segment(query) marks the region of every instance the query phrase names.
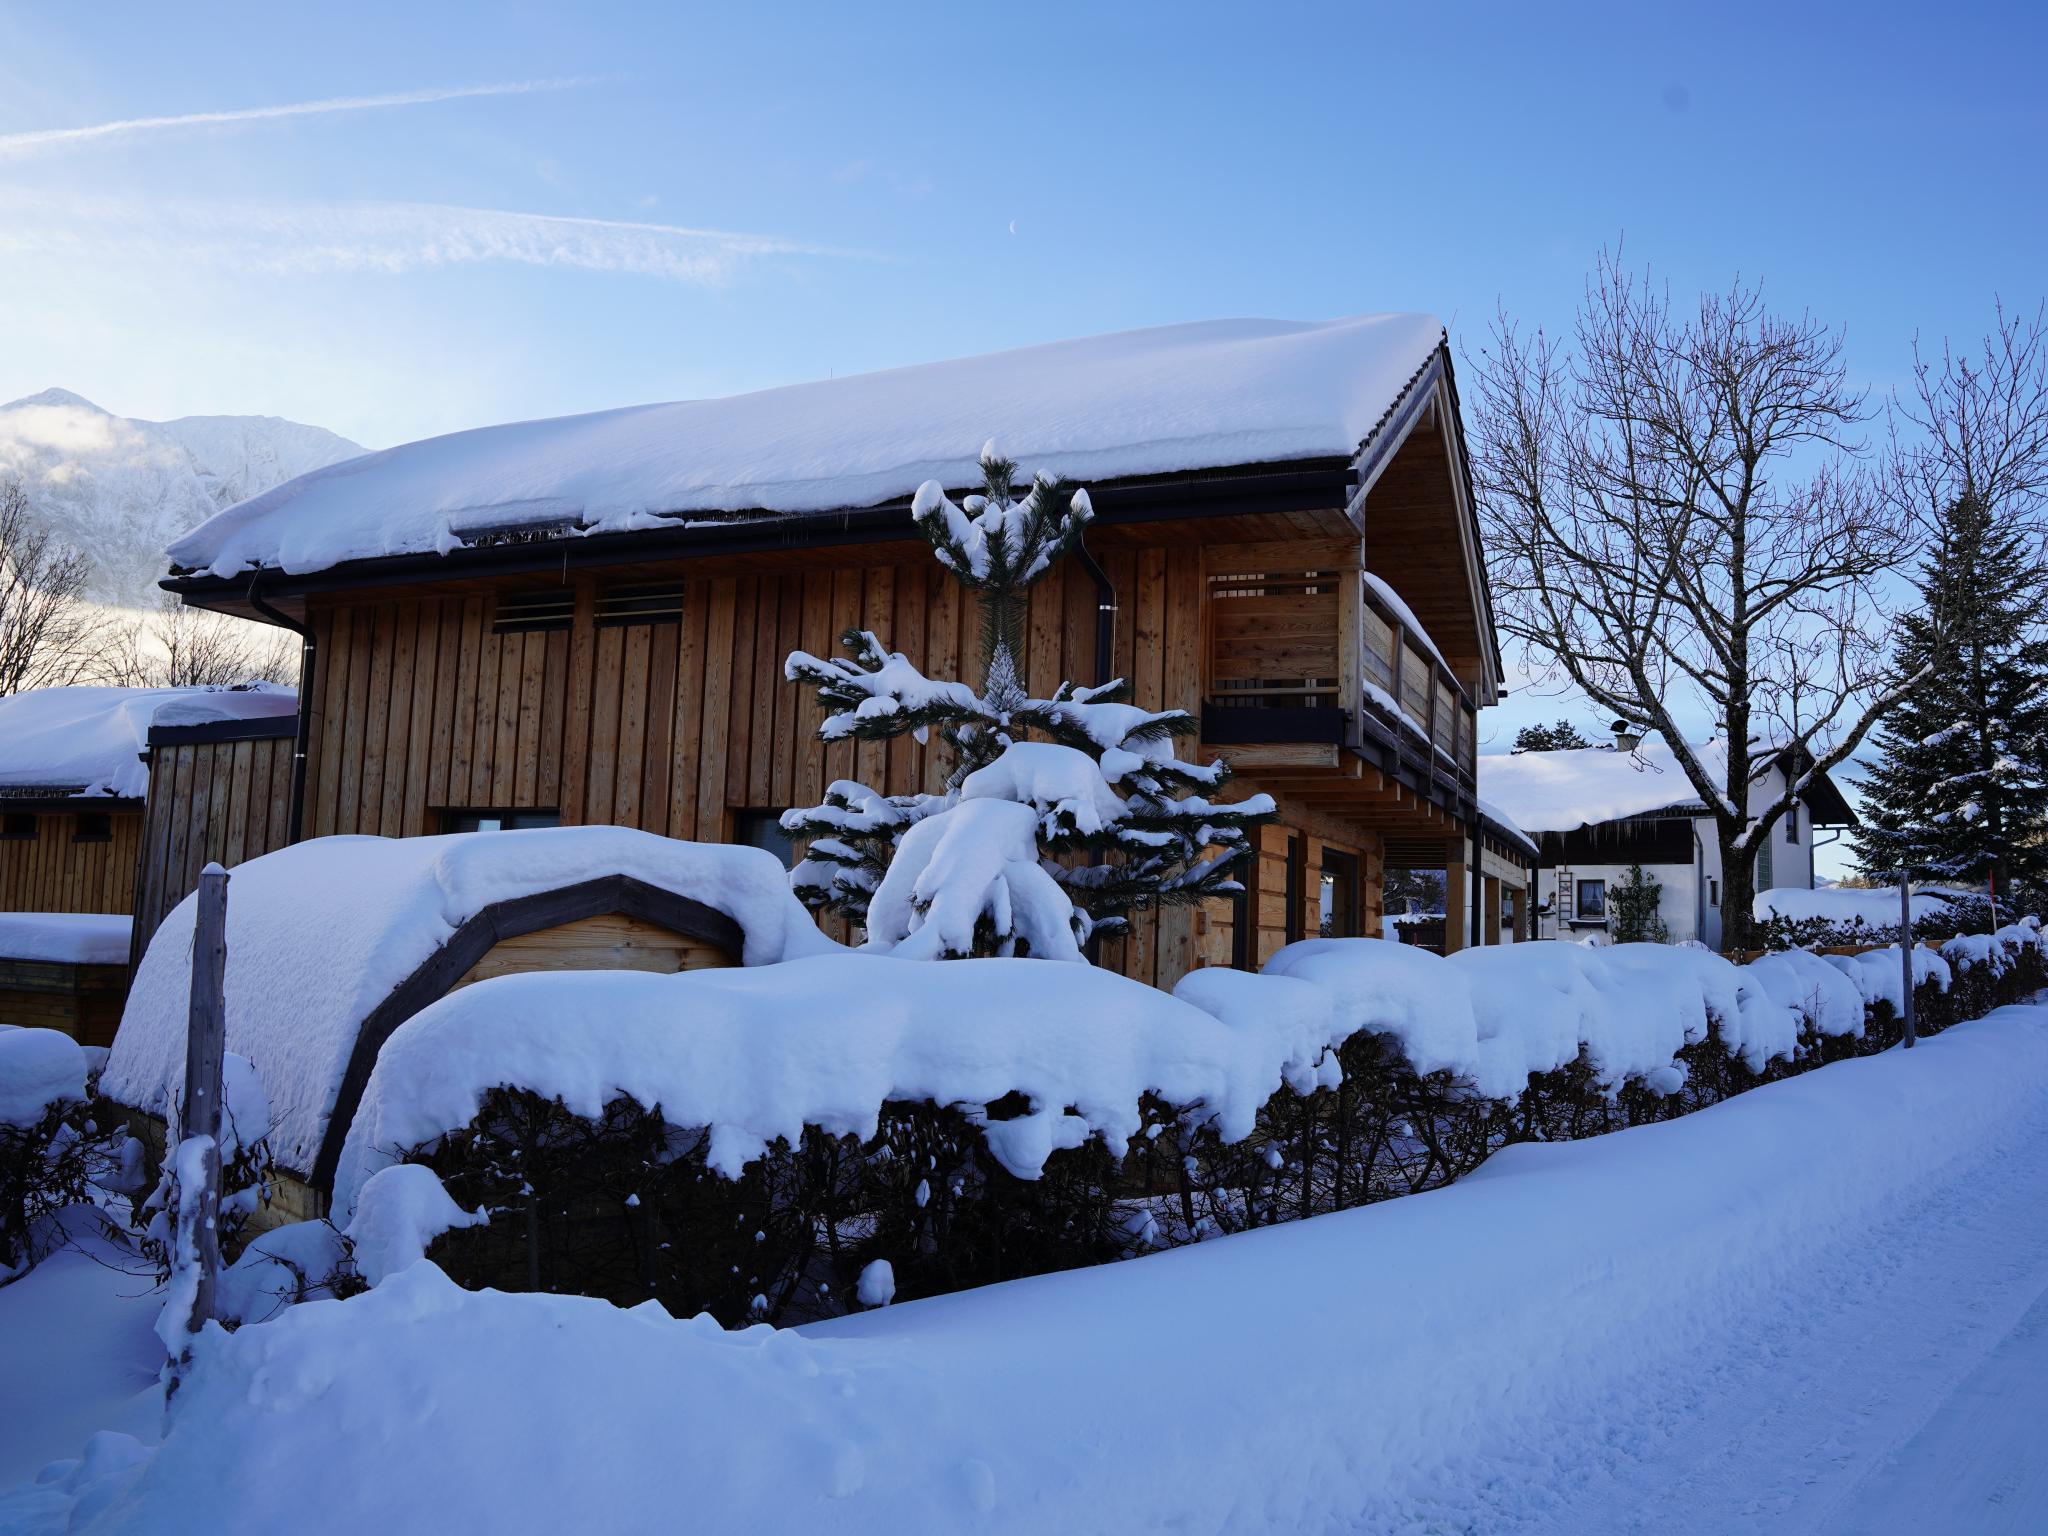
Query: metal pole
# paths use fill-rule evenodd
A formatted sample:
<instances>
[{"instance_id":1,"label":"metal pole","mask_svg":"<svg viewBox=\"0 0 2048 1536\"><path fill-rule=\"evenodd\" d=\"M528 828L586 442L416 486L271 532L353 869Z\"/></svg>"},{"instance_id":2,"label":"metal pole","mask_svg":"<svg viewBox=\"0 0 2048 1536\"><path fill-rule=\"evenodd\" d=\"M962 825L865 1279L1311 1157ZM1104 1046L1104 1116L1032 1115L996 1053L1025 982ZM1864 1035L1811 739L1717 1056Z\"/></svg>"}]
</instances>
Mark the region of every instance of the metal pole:
<instances>
[{"instance_id":1,"label":"metal pole","mask_svg":"<svg viewBox=\"0 0 2048 1536\"><path fill-rule=\"evenodd\" d=\"M1902 1023L1904 1048L1911 1049L1916 1045L1913 950L1914 943L1908 872L1902 868L1899 873L1899 887L1901 906L1901 947L1903 979Z\"/></svg>"}]
</instances>

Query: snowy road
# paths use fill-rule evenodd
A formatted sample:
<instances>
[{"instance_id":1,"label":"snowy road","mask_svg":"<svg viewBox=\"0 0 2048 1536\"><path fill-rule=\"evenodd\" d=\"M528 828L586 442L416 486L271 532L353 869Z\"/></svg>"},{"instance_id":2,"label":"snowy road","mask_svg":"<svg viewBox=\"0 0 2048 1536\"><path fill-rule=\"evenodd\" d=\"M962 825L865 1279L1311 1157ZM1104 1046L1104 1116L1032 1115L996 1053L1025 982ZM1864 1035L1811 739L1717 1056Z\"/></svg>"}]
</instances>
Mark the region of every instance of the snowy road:
<instances>
[{"instance_id":1,"label":"snowy road","mask_svg":"<svg viewBox=\"0 0 2048 1536\"><path fill-rule=\"evenodd\" d=\"M1965 1536L2048 1532L2048 1114L1953 1184L1877 1228L1867 1247L1833 1254L1766 1327L1731 1327L1728 1352L1719 1360L1689 1360L1631 1381L1597 1417L1553 1426L1546 1444L1493 1449L1491 1470L1419 1517L1416 1528L1603 1536L1607 1533L1813 1533L1817 1536ZM1533 1469L1573 1468L1569 1481L1537 1490L1498 1474L1518 1462Z\"/></svg>"}]
</instances>

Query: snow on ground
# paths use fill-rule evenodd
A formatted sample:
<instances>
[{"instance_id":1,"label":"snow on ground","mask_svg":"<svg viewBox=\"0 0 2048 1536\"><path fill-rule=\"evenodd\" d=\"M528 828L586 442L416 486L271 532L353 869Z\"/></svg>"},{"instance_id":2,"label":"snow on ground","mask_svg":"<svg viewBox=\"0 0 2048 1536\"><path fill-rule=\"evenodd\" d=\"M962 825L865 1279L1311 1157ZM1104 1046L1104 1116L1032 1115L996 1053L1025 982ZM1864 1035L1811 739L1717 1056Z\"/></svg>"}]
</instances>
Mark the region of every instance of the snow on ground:
<instances>
[{"instance_id":1,"label":"snow on ground","mask_svg":"<svg viewBox=\"0 0 2048 1536\"><path fill-rule=\"evenodd\" d=\"M2048 1285L2048 1009L2019 1006L1901 1051L1832 1065L1685 1117L1586 1141L1513 1147L1449 1189L1117 1264L900 1305L796 1332L734 1332L577 1298L461 1292L428 1264L405 1269L362 1298L299 1306L276 1321L205 1339L162 1450L124 1470L118 1441L99 1447L105 1475L58 1466L44 1485L0 1495L0 1530L58 1529L76 1496L94 1501L100 1531L305 1529L387 1530L655 1528L685 1509L699 1529L779 1531L1733 1531L2038 1529L2040 1299Z\"/></svg>"},{"instance_id":2,"label":"snow on ground","mask_svg":"<svg viewBox=\"0 0 2048 1536\"><path fill-rule=\"evenodd\" d=\"M591 826L411 838L343 837L315 839L250 860L232 871L228 896L227 1046L257 1064L273 1113L273 1154L287 1169L310 1170L362 1019L466 920L494 902L620 874L710 905L740 924L749 966L837 949L792 895L781 862L764 850L742 846L687 843L621 827ZM164 920L139 966L101 1087L116 1102L161 1114L182 1073L196 897L188 896Z\"/></svg>"},{"instance_id":3,"label":"snow on ground","mask_svg":"<svg viewBox=\"0 0 2048 1536\"><path fill-rule=\"evenodd\" d=\"M33 690L0 698L0 787L59 788L82 796L140 798L146 793L148 772L141 760L151 726L188 725L295 714L296 693L266 683L234 688L136 688L81 686Z\"/></svg>"},{"instance_id":4,"label":"snow on ground","mask_svg":"<svg viewBox=\"0 0 2048 1536\"><path fill-rule=\"evenodd\" d=\"M66 913L0 913L0 958L45 962L99 965L127 964L133 919L127 915Z\"/></svg>"},{"instance_id":5,"label":"snow on ground","mask_svg":"<svg viewBox=\"0 0 2048 1536\"><path fill-rule=\"evenodd\" d=\"M82 1211L68 1223L80 1246L57 1251L26 1276L0 1290L0 1490L29 1481L53 1458L76 1456L90 1434L113 1429L154 1443L160 1425L161 1395L157 1380L164 1353L153 1328L160 1306L151 1278L114 1267L135 1262L118 1248L92 1235L93 1220ZM9 1518L20 1513L0 1495L0 1530L14 1530Z\"/></svg>"},{"instance_id":6,"label":"snow on ground","mask_svg":"<svg viewBox=\"0 0 2048 1536\"><path fill-rule=\"evenodd\" d=\"M1252 319L1224 320L1132 331L714 399L653 405L487 428L412 443L312 472L215 516L169 548L175 564L228 576L258 564L302 573L356 558L453 549L467 533L514 525L578 523L602 532L663 525L667 513L752 511L794 513L861 508L909 495L928 479L953 488L980 486L977 447L997 432L1004 453L1026 467L1079 481L1355 453L1443 342L1441 322L1426 315L1380 315L1307 323Z\"/></svg>"}]
</instances>

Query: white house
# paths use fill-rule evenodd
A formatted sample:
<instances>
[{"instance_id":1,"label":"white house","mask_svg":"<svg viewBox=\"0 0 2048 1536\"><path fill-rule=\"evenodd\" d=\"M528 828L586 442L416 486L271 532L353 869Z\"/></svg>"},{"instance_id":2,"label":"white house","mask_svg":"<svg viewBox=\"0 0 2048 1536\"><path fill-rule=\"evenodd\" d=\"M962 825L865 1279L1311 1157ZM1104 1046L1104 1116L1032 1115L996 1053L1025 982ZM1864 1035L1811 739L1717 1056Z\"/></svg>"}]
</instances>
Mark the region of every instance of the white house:
<instances>
[{"instance_id":1,"label":"white house","mask_svg":"<svg viewBox=\"0 0 2048 1536\"><path fill-rule=\"evenodd\" d=\"M1659 911L1673 941L1695 939L1717 949L1721 939L1722 870L1715 826L1668 745L1622 736L1611 746L1481 756L1478 794L1536 840L1540 848L1535 889L1536 937L1570 938L1610 929L1609 894L1635 863L1662 884ZM1822 774L1756 853L1756 889L1813 887L1815 837L1830 841L1855 819L1839 789ZM1782 755L1750 791L1753 814L1785 791L1787 763ZM1714 768L1725 750L1718 742L1698 748Z\"/></svg>"}]
</instances>

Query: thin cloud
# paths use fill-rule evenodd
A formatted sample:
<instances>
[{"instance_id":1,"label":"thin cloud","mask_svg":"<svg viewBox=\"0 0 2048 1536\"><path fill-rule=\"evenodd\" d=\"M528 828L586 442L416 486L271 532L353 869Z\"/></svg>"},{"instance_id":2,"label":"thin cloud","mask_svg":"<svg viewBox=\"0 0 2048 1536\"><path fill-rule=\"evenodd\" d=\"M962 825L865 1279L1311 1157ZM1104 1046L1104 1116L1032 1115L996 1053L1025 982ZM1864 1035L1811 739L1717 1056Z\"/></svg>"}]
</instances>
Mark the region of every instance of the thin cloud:
<instances>
[{"instance_id":1,"label":"thin cloud","mask_svg":"<svg viewBox=\"0 0 2048 1536\"><path fill-rule=\"evenodd\" d=\"M581 78L564 78L436 88L388 94L337 98L261 107L165 116L133 118L93 125L25 131L0 135L0 159L19 159L92 142L172 130L241 124L268 120L394 108L471 98L567 90L590 82Z\"/></svg>"},{"instance_id":2,"label":"thin cloud","mask_svg":"<svg viewBox=\"0 0 2048 1536\"><path fill-rule=\"evenodd\" d=\"M636 274L704 286L718 285L767 260L800 258L877 259L870 254L786 237L649 222L600 219L446 205L397 203L319 207L294 205L83 201L0 193L0 206L34 207L34 216L0 219L0 252L52 252L88 258L95 253L154 263L207 264L243 270L290 273L369 272L396 273L491 262Z\"/></svg>"}]
</instances>

